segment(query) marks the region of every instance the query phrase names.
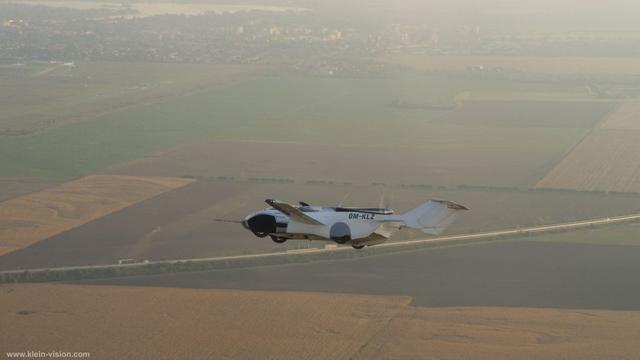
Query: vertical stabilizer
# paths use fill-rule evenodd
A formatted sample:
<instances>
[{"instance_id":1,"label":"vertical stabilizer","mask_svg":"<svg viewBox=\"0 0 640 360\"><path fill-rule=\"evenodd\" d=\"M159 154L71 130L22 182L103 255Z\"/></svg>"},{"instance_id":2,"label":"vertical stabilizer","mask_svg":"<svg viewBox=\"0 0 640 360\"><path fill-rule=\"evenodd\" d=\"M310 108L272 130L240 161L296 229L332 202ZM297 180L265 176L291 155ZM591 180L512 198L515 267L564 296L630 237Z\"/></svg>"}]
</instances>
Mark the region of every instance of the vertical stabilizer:
<instances>
[{"instance_id":1,"label":"vertical stabilizer","mask_svg":"<svg viewBox=\"0 0 640 360\"><path fill-rule=\"evenodd\" d=\"M433 235L439 235L454 221L461 212L468 210L468 208L450 201L438 200L429 200L418 207L400 216L405 226L422 231L425 233Z\"/></svg>"}]
</instances>

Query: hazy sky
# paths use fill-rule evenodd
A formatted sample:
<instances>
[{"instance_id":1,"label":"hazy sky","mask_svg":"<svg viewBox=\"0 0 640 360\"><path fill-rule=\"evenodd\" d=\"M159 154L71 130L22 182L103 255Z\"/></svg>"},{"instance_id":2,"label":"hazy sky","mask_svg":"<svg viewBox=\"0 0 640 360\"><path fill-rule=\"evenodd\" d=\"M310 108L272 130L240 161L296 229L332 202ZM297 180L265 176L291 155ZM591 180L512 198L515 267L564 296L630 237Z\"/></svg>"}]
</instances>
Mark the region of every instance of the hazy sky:
<instances>
[{"instance_id":1,"label":"hazy sky","mask_svg":"<svg viewBox=\"0 0 640 360\"><path fill-rule=\"evenodd\" d=\"M640 1L634 0L537 0L533 1L517 0L357 0L346 1L324 0L305 2L326 12L346 13L351 14L358 11L377 14L383 17L393 17L400 21L420 22L421 20L449 22L464 24L470 22L486 25L506 23L516 23L525 26L560 26L565 25L583 27L640 27Z\"/></svg>"}]
</instances>

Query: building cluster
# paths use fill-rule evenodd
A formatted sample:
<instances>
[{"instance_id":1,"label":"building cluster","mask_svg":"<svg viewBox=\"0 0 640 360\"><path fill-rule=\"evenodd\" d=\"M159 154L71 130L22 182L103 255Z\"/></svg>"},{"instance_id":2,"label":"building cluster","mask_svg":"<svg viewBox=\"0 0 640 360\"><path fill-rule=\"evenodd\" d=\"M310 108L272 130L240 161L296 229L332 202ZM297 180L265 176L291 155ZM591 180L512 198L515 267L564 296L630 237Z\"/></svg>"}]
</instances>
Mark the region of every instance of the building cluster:
<instances>
[{"instance_id":1,"label":"building cluster","mask_svg":"<svg viewBox=\"0 0 640 360\"><path fill-rule=\"evenodd\" d=\"M517 38L511 34L486 30L474 25L449 28L427 24L382 24L359 23L358 19L346 20L325 19L312 11L291 11L287 12L249 11L222 14L208 13L196 16L166 15L139 18L112 15L109 9L85 10L57 8L53 10L40 6L0 4L0 63L14 63L34 61L117 61L268 64L293 64L297 68L327 74L335 74L348 68L350 73L369 72L371 66L345 65L351 59L372 58L394 52L418 54L493 55L522 55L539 54L577 55L571 52L587 51L584 38L555 41L548 39ZM608 40L607 52L612 53L610 47L614 45L627 52L640 47Z\"/></svg>"}]
</instances>

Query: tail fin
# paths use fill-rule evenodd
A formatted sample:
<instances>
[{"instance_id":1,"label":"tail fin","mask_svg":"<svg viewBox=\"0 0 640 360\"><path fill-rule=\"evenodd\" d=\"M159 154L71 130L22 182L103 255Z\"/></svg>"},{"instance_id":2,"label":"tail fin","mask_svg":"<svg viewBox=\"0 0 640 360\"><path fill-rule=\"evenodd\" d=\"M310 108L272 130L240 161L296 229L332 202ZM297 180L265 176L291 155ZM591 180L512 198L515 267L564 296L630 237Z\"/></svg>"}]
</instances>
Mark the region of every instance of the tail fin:
<instances>
[{"instance_id":1,"label":"tail fin","mask_svg":"<svg viewBox=\"0 0 640 360\"><path fill-rule=\"evenodd\" d=\"M439 235L448 227L463 210L468 210L468 208L450 201L436 200L431 200L400 216L402 220L407 227L423 231L425 233L433 235Z\"/></svg>"}]
</instances>

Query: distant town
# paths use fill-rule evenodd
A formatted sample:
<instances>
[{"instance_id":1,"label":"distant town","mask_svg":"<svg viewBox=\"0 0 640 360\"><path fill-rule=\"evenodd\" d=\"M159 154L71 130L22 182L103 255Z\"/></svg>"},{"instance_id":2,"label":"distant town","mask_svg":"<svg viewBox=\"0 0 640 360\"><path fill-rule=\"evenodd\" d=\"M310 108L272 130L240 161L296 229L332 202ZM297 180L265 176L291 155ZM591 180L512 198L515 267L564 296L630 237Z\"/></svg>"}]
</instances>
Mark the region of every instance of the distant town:
<instances>
[{"instance_id":1,"label":"distant town","mask_svg":"<svg viewBox=\"0 0 640 360\"><path fill-rule=\"evenodd\" d=\"M300 11L276 11L256 10L220 13L208 12L198 15L173 14L141 17L123 16L134 10L115 7L92 9L77 9L31 4L0 3L0 63L10 64L37 61L123 61L132 62L273 64L288 64L299 70L329 75L340 73L374 72L380 69L364 60L392 53L462 55L557 55L576 56L601 51L611 54L633 55L640 53L640 39L626 37L601 39L596 36L575 34L570 37L547 37L521 36L484 28L476 24L448 28L429 23L417 24L382 23L376 25L323 17L312 10Z\"/></svg>"}]
</instances>

